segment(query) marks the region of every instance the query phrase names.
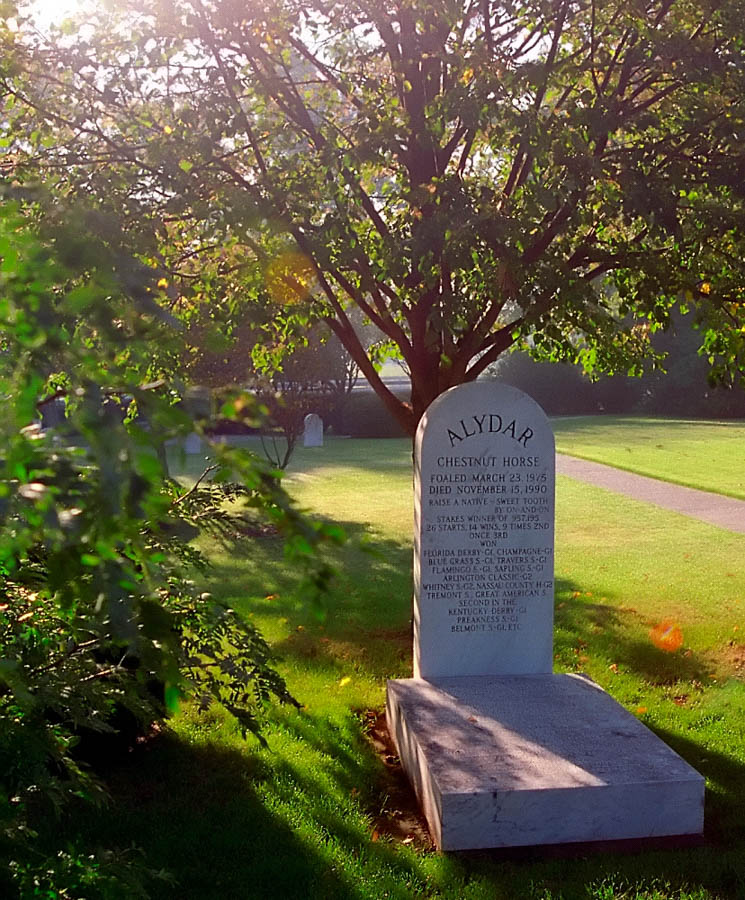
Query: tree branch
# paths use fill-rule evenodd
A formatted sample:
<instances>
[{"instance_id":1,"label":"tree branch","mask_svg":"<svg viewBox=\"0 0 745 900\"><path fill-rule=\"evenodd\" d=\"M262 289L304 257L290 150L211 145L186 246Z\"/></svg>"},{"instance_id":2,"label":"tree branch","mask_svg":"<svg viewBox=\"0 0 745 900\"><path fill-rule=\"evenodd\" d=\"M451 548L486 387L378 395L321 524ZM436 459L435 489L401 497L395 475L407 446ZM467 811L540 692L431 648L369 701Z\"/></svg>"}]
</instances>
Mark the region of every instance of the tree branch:
<instances>
[{"instance_id":1,"label":"tree branch","mask_svg":"<svg viewBox=\"0 0 745 900\"><path fill-rule=\"evenodd\" d=\"M220 468L219 464L212 464L206 468L197 479L191 488L171 503L172 508L179 505L190 496L195 493L204 479L210 474Z\"/></svg>"},{"instance_id":2,"label":"tree branch","mask_svg":"<svg viewBox=\"0 0 745 900\"><path fill-rule=\"evenodd\" d=\"M523 318L519 318L508 325L502 327L496 335L491 339L489 348L485 350L472 365L466 370L464 380L468 382L473 381L506 350L516 342L518 336L513 336L513 332L523 324Z\"/></svg>"}]
</instances>

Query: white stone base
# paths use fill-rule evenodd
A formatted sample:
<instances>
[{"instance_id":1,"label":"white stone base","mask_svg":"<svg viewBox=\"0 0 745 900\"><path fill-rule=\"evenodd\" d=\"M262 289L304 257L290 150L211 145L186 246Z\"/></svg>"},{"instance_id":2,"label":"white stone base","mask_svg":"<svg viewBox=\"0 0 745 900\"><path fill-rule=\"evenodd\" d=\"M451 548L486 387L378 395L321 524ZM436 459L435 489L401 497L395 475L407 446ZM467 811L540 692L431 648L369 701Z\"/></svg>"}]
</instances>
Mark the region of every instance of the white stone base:
<instances>
[{"instance_id":1,"label":"white stone base","mask_svg":"<svg viewBox=\"0 0 745 900\"><path fill-rule=\"evenodd\" d=\"M388 681L387 714L389 729L406 772L414 786L436 844L442 851L702 834L703 828L704 778L589 678L577 675L553 675L443 677L435 680L411 679Z\"/></svg>"}]
</instances>

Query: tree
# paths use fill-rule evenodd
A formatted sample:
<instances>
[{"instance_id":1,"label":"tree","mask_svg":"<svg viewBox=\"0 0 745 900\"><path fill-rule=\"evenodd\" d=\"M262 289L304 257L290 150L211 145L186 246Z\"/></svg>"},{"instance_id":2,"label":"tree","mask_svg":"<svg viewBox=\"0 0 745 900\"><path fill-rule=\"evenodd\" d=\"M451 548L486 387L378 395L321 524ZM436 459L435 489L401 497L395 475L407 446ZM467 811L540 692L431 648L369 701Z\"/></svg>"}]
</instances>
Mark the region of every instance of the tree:
<instances>
[{"instance_id":1,"label":"tree","mask_svg":"<svg viewBox=\"0 0 745 900\"><path fill-rule=\"evenodd\" d=\"M266 412L266 418L256 417L252 425L261 432L265 456L279 469L286 468L299 437L303 434L305 416L311 412L320 415L324 422L337 421L358 379L359 370L341 343L317 324L289 342L289 348L272 346L271 327L267 331L254 321L233 321L230 335L217 336L204 326L192 328L186 338L189 356L185 366L185 376L193 383L207 386L221 394L247 390ZM284 447L275 440L276 429L280 432ZM271 441L263 441L267 430Z\"/></svg>"},{"instance_id":2,"label":"tree","mask_svg":"<svg viewBox=\"0 0 745 900\"><path fill-rule=\"evenodd\" d=\"M279 368L255 373L247 386L268 410L269 424L278 427L285 445L278 445L272 434L271 446L261 437L265 454L280 470L287 467L298 440L304 433L306 415L313 413L319 415L326 425L343 413L343 408L357 381L359 372L357 366L334 335L323 335L317 326L309 332L305 342L283 356Z\"/></svg>"},{"instance_id":3,"label":"tree","mask_svg":"<svg viewBox=\"0 0 745 900\"><path fill-rule=\"evenodd\" d=\"M635 369L650 354L649 331L665 326L676 303L695 308L715 375L742 372L745 359L742 244L745 159L742 149L745 45L739 38L745 6L741 0L718 4L672 0L596 0L323 2L276 1L258 6L221 0L134 0L118 25L96 17L83 36L43 41L21 29L5 36L8 137L16 152L16 176L41 166L69 190L82 191L122 214L143 255L192 288L189 303L219 280L225 297L270 296L281 322L316 315L336 334L385 404L411 434L428 404L444 389L475 378L516 341L528 337L536 357L580 361L590 373ZM349 319L356 307L386 335L411 372L411 403L398 399L383 383Z\"/></svg>"}]
</instances>

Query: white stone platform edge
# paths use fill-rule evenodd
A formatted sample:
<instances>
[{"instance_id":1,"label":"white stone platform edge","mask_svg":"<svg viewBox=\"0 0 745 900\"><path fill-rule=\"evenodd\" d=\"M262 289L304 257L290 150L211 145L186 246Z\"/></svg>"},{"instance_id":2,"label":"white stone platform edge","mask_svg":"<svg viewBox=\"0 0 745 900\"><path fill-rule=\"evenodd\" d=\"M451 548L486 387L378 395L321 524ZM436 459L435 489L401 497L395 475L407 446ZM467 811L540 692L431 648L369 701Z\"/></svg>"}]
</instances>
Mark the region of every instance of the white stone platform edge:
<instances>
[{"instance_id":1,"label":"white stone platform edge","mask_svg":"<svg viewBox=\"0 0 745 900\"><path fill-rule=\"evenodd\" d=\"M433 680L405 679L387 681L386 713L389 731L405 772L413 786L439 851L634 841L697 837L703 835L705 778L590 679L580 675L552 674L525 676L467 676ZM555 723L564 736L556 743L549 723L543 740L535 720L536 708L529 700L547 696L555 710ZM419 697L428 724L417 721ZM524 733L515 727L523 713L528 726ZM500 720L500 706L510 727ZM525 767L520 763L528 749ZM588 753L587 744L598 742Z\"/></svg>"}]
</instances>

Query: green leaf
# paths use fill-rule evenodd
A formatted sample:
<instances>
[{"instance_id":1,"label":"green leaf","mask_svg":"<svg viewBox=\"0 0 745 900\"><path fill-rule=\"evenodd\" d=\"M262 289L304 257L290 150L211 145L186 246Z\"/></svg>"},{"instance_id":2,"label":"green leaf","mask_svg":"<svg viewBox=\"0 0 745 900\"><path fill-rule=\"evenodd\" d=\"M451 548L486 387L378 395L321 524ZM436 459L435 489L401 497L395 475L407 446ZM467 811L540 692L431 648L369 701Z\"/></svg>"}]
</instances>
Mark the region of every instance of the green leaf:
<instances>
[{"instance_id":1,"label":"green leaf","mask_svg":"<svg viewBox=\"0 0 745 900\"><path fill-rule=\"evenodd\" d=\"M83 566L90 567L96 567L101 564L101 560L99 556L92 554L86 553L82 553L80 557L80 561Z\"/></svg>"}]
</instances>

